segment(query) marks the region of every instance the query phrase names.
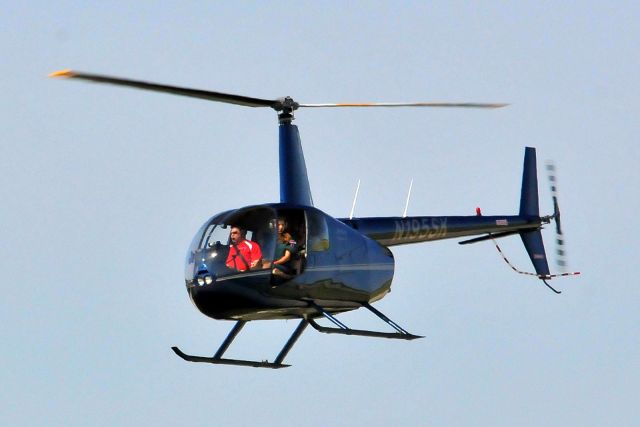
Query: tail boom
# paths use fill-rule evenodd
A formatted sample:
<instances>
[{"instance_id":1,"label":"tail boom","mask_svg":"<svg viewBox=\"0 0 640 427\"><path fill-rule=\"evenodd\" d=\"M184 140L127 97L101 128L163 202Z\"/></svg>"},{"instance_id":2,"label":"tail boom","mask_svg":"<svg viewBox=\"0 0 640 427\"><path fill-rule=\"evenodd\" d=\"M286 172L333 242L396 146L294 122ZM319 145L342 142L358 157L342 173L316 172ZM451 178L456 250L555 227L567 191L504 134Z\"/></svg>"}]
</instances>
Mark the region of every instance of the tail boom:
<instances>
[{"instance_id":1,"label":"tail boom","mask_svg":"<svg viewBox=\"0 0 640 427\"><path fill-rule=\"evenodd\" d=\"M539 228L541 223L539 218L527 218L519 216L425 216L403 217L378 217L347 219L339 220L385 246L393 246L478 235L489 234L517 233L521 231L535 230Z\"/></svg>"},{"instance_id":2,"label":"tail boom","mask_svg":"<svg viewBox=\"0 0 640 427\"><path fill-rule=\"evenodd\" d=\"M536 276L544 280L553 277L550 272L541 232L542 225L549 223L553 217L540 217L539 206L536 149L532 147L526 147L524 159L519 211L518 215L504 216L483 216L479 214L474 216L427 216L405 217L382 217L343 219L341 221L385 246L392 246L469 236L484 235L462 242L462 244L473 243L495 238L519 234L536 272Z\"/></svg>"}]
</instances>

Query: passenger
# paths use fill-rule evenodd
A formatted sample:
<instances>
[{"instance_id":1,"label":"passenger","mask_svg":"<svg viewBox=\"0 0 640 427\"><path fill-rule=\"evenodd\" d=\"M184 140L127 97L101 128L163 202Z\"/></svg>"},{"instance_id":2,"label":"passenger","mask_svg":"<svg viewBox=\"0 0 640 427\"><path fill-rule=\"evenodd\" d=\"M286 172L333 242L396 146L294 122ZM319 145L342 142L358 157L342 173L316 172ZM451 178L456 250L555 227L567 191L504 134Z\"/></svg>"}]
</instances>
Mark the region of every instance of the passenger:
<instances>
[{"instance_id":1,"label":"passenger","mask_svg":"<svg viewBox=\"0 0 640 427\"><path fill-rule=\"evenodd\" d=\"M276 276L284 278L291 278L294 272L290 265L296 252L296 243L288 232L285 231L286 225L286 221L282 218L278 218L277 223L278 236L272 273Z\"/></svg>"},{"instance_id":2,"label":"passenger","mask_svg":"<svg viewBox=\"0 0 640 427\"><path fill-rule=\"evenodd\" d=\"M230 234L230 244L229 253L226 262L226 266L237 271L245 271L256 268L260 264L262 256L261 249L257 243L246 239L246 230L236 226L232 226Z\"/></svg>"}]
</instances>

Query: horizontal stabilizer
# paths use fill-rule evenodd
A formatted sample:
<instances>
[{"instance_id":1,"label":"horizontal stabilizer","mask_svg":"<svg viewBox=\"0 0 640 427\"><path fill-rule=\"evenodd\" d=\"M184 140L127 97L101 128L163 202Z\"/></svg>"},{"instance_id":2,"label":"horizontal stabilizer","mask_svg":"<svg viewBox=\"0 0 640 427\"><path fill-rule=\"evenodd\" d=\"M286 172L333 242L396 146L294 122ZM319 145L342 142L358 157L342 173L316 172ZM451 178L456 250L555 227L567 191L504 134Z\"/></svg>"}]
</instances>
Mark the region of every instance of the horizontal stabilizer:
<instances>
[{"instance_id":1,"label":"horizontal stabilizer","mask_svg":"<svg viewBox=\"0 0 640 427\"><path fill-rule=\"evenodd\" d=\"M520 233L516 230L517 231L510 231L498 233L492 233L482 236L458 242L461 245L471 244L498 238L506 237L512 235Z\"/></svg>"}]
</instances>

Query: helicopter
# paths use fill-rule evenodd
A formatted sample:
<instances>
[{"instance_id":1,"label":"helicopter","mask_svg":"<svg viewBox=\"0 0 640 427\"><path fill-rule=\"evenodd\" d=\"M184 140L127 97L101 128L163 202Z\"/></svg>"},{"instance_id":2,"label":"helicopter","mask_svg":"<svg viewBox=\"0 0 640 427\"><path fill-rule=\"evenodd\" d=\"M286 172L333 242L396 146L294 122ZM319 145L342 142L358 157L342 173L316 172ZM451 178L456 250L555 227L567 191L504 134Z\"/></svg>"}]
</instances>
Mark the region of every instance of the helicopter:
<instances>
[{"instance_id":1,"label":"helicopter","mask_svg":"<svg viewBox=\"0 0 640 427\"><path fill-rule=\"evenodd\" d=\"M288 97L265 99L168 85L68 70L51 73L49 77L68 78L135 88L249 107L274 109L278 116L280 202L248 206L219 213L207 219L194 236L188 249L185 265L185 283L188 296L200 312L213 319L235 321L234 326L213 356L197 356L186 354L176 346L171 348L180 358L191 362L279 369L290 366L283 361L309 324L320 333L408 340L423 338L408 331L371 305L390 293L394 272L394 256L389 247L470 236L478 236L458 243L469 244L515 235L520 236L536 273L518 271L503 254L504 260L517 272L535 276L556 293L561 293L549 285L548 280L560 276L574 275L580 272L551 274L541 233L542 227L555 220L559 255L564 256L562 235L553 166L549 166L554 213L541 217L539 207L536 150L532 147L525 148L519 213L512 215L484 216L479 208L473 216L408 216L394 217L361 217L335 218L314 206L298 128L293 123L295 111L301 108L387 107L501 108L507 105L499 103L448 103L444 102L303 104ZM225 358L224 354L247 322L272 319L299 319L299 324L272 362ZM349 328L336 316L363 307L388 325L394 332L384 332ZM278 245L288 246L288 269L284 272L276 267ZM316 322L320 318L326 318L333 326L327 327ZM286 226L288 241L282 242L281 233ZM257 260L247 260L258 247ZM250 251L242 250L238 245L250 245Z\"/></svg>"}]
</instances>

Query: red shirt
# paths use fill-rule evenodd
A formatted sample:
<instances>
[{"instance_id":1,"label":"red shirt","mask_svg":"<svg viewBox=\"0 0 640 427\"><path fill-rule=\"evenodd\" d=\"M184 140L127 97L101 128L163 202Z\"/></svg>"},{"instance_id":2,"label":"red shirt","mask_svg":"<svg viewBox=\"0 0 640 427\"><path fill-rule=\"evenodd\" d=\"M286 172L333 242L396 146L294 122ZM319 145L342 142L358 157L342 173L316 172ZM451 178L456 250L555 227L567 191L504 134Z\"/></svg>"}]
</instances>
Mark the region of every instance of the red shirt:
<instances>
[{"instance_id":1,"label":"red shirt","mask_svg":"<svg viewBox=\"0 0 640 427\"><path fill-rule=\"evenodd\" d=\"M248 240L244 240L235 245L231 244L228 256L226 262L227 267L240 271L244 271L249 270L252 263L261 259L262 257L261 249L257 243ZM236 246L239 250L240 254L237 253Z\"/></svg>"}]
</instances>

